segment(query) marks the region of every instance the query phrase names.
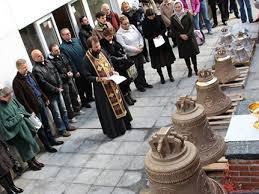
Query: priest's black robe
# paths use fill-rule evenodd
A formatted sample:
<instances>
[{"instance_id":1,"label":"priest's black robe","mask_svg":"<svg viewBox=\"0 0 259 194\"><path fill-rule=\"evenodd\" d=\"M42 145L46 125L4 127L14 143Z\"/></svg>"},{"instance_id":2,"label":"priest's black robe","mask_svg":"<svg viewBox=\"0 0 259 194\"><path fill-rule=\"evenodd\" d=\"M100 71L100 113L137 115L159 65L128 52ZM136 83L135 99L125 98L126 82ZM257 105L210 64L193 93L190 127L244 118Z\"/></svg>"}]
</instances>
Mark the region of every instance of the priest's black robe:
<instances>
[{"instance_id":1,"label":"priest's black robe","mask_svg":"<svg viewBox=\"0 0 259 194\"><path fill-rule=\"evenodd\" d=\"M132 117L125 102L123 98L123 95L121 94L123 101L123 103L127 112L127 113L124 117L117 119L114 113L107 97L104 89L101 83L100 82L96 82L97 74L94 68L89 59L85 56L82 64L80 70L81 76L85 76L87 80L91 81L93 84L95 99L96 107L98 115L102 128L104 134L111 138L114 138L124 134L126 130L131 128L131 126L130 122L132 121Z\"/></svg>"}]
</instances>

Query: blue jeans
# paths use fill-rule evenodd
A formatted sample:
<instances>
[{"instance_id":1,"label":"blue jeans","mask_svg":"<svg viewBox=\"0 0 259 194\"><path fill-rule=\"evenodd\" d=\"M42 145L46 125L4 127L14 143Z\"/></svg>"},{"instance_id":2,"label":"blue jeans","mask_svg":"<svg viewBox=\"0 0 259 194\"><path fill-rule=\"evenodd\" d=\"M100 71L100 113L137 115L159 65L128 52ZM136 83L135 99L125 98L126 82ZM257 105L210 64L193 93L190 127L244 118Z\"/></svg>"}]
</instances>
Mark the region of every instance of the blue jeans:
<instances>
[{"instance_id":1,"label":"blue jeans","mask_svg":"<svg viewBox=\"0 0 259 194\"><path fill-rule=\"evenodd\" d=\"M245 23L247 21L247 17L246 12L244 6L246 5L247 12L248 16L249 22L252 22L253 20L252 14L252 10L250 0L238 0L238 1L240 7L241 19L242 23Z\"/></svg>"},{"instance_id":2,"label":"blue jeans","mask_svg":"<svg viewBox=\"0 0 259 194\"><path fill-rule=\"evenodd\" d=\"M200 13L204 20L206 27L209 33L210 31L211 33L212 26L209 19L208 13L208 9L207 5L206 0L204 0L200 2ZM202 29L202 27L200 24L200 29ZM201 25L201 22L200 23Z\"/></svg>"},{"instance_id":3,"label":"blue jeans","mask_svg":"<svg viewBox=\"0 0 259 194\"><path fill-rule=\"evenodd\" d=\"M63 97L61 93L58 94L54 96L49 98L50 104L50 109L52 113L55 124L58 129L60 134L62 134L64 131L65 130L69 128L69 124L67 112L64 101Z\"/></svg>"},{"instance_id":4,"label":"blue jeans","mask_svg":"<svg viewBox=\"0 0 259 194\"><path fill-rule=\"evenodd\" d=\"M198 13L193 17L194 21L194 26L195 30L200 30L199 19L199 13Z\"/></svg>"}]
</instances>

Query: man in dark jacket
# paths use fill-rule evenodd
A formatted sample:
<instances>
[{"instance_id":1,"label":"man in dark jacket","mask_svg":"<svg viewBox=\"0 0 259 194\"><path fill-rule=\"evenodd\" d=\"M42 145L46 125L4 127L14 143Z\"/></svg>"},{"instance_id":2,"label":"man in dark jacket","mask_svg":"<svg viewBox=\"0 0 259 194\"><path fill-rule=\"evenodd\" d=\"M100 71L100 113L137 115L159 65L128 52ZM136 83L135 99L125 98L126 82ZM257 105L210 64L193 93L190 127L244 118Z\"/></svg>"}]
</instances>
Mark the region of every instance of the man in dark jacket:
<instances>
[{"instance_id":1,"label":"man in dark jacket","mask_svg":"<svg viewBox=\"0 0 259 194\"><path fill-rule=\"evenodd\" d=\"M17 99L25 108L28 113L36 115L40 118L44 126L38 130L38 135L44 146L47 152L56 152L57 150L50 145L60 145L64 143L61 141L56 141L51 133L50 126L48 122L46 106L49 102L49 101L45 94L41 90L38 85L34 77L28 70L28 66L26 60L22 59L18 59L16 62L16 67L18 71L13 81L13 87L14 93Z\"/></svg>"},{"instance_id":2,"label":"man in dark jacket","mask_svg":"<svg viewBox=\"0 0 259 194\"><path fill-rule=\"evenodd\" d=\"M94 101L93 95L92 92L92 84L83 77L85 76L81 76L81 74L79 70L79 67L82 63L83 59L85 56L85 50L81 43L79 39L75 38L71 38L71 34L69 30L70 29L65 28L60 31L60 34L63 40L61 45L60 46L61 53L65 54L69 60L75 77L75 80L79 95L81 100L82 106L87 108L91 108L89 102Z\"/></svg>"},{"instance_id":3,"label":"man in dark jacket","mask_svg":"<svg viewBox=\"0 0 259 194\"><path fill-rule=\"evenodd\" d=\"M87 47L87 40L92 34L92 30L93 30L90 24L89 25L89 21L87 17L88 16L83 16L79 18L79 21L81 25L81 28L79 32L79 37L82 44L85 50L89 49Z\"/></svg>"},{"instance_id":4,"label":"man in dark jacket","mask_svg":"<svg viewBox=\"0 0 259 194\"><path fill-rule=\"evenodd\" d=\"M80 105L77 98L78 96L77 90L74 83L72 70L69 61L65 55L61 53L60 52L59 46L55 43L49 46L50 54L48 58L56 68L62 80L63 96L68 113L68 117L70 120L70 122L76 122L75 115L80 113Z\"/></svg>"},{"instance_id":5,"label":"man in dark jacket","mask_svg":"<svg viewBox=\"0 0 259 194\"><path fill-rule=\"evenodd\" d=\"M213 19L214 24L213 24L212 28L216 27L218 25L217 16L217 11L216 6L217 4L219 8L221 13L221 18L223 25L227 25L226 21L229 19L228 4L228 0L208 0L208 4L210 5L212 13Z\"/></svg>"},{"instance_id":6,"label":"man in dark jacket","mask_svg":"<svg viewBox=\"0 0 259 194\"><path fill-rule=\"evenodd\" d=\"M50 102L50 107L56 126L59 130L59 134L65 137L72 135L67 131L72 131L76 128L70 125L69 124L68 119L67 112L62 94L61 94L63 90L62 86L62 82L58 73L56 69L50 61L44 59L44 57L40 50L36 49L31 52L31 56L35 63L32 71L39 85L42 90L47 96Z\"/></svg>"}]
</instances>

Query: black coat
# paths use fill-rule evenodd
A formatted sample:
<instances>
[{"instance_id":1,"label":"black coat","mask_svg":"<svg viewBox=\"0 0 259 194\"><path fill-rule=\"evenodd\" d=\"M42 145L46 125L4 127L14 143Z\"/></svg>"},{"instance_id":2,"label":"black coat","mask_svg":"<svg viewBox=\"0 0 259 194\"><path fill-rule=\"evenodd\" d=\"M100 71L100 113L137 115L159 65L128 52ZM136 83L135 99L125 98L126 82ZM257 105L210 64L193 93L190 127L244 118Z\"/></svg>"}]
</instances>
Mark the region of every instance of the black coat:
<instances>
[{"instance_id":1,"label":"black coat","mask_svg":"<svg viewBox=\"0 0 259 194\"><path fill-rule=\"evenodd\" d=\"M93 30L91 26L89 25L85 25L87 26L81 26L81 28L79 32L79 38L85 50L86 50L88 49L87 44L87 40L92 34L92 30Z\"/></svg>"},{"instance_id":2,"label":"black coat","mask_svg":"<svg viewBox=\"0 0 259 194\"><path fill-rule=\"evenodd\" d=\"M61 79L57 70L51 62L47 60L45 60L45 64L39 63L35 63L34 67L32 72L38 83L43 92L48 96L46 97L51 97L57 95L59 92L59 88L62 87L62 83Z\"/></svg>"},{"instance_id":3,"label":"black coat","mask_svg":"<svg viewBox=\"0 0 259 194\"><path fill-rule=\"evenodd\" d=\"M1 178L7 174L13 166L13 163L11 159L10 158L10 154L8 150L7 144L1 140L1 137L0 139L0 154L1 152L0 157L0 178Z\"/></svg>"},{"instance_id":4,"label":"black coat","mask_svg":"<svg viewBox=\"0 0 259 194\"><path fill-rule=\"evenodd\" d=\"M40 112L40 105L36 95L34 93L31 87L27 82L24 76L22 76L18 71L17 74L15 77L13 81L13 87L14 93L17 99L25 108L27 112L31 113L33 112L37 114ZM40 87L38 88L42 94L42 98L46 101L45 102L48 100L46 96L40 89ZM38 85L36 80L33 75L29 72L28 73L36 83Z\"/></svg>"},{"instance_id":5,"label":"black coat","mask_svg":"<svg viewBox=\"0 0 259 194\"><path fill-rule=\"evenodd\" d=\"M147 16L144 20L143 25L143 32L144 36L148 41L149 45L149 49L151 60L151 64L152 68L157 69L162 67L171 65L175 60L175 56L173 52L167 36L165 35L166 29L166 27L161 17L162 16L157 16L152 20L148 19ZM161 34L166 42L161 46L156 48L154 44L153 39Z\"/></svg>"},{"instance_id":6,"label":"black coat","mask_svg":"<svg viewBox=\"0 0 259 194\"><path fill-rule=\"evenodd\" d=\"M93 66L90 61L87 57L85 57L82 64L82 73L85 78L90 81L93 82L95 98L96 107L98 116L102 127L103 133L110 137L116 137L125 133L126 129L125 125L129 124L132 119L131 115L129 111L125 102L123 101L125 108L127 111L127 115L121 118L117 119L116 118L110 105L109 100L106 95L105 91L102 84L100 82L96 82L97 74Z\"/></svg>"},{"instance_id":7,"label":"black coat","mask_svg":"<svg viewBox=\"0 0 259 194\"><path fill-rule=\"evenodd\" d=\"M55 67L57 70L63 83L68 83L68 82L71 78L72 77L68 77L67 73L70 72L72 72L72 69L70 65L70 61L67 59L66 55L65 55L61 53L59 56L55 56L55 57L51 55L50 54L48 58Z\"/></svg>"},{"instance_id":8,"label":"black coat","mask_svg":"<svg viewBox=\"0 0 259 194\"><path fill-rule=\"evenodd\" d=\"M179 57L182 58L188 58L196 55L199 54L199 50L197 42L195 37L194 30L193 17L187 12L183 17L180 22L178 20L176 15L173 15L171 18L171 26L170 24L171 35L176 39L178 47L179 53ZM187 40L183 40L180 36L180 34L185 34L189 37L188 38Z\"/></svg>"},{"instance_id":9,"label":"black coat","mask_svg":"<svg viewBox=\"0 0 259 194\"><path fill-rule=\"evenodd\" d=\"M143 33L142 27L142 23L144 18L144 10L141 8L137 9L132 9L128 12L123 12L122 14L126 16L127 16L128 20L129 18L129 23L133 25L142 33Z\"/></svg>"}]
</instances>

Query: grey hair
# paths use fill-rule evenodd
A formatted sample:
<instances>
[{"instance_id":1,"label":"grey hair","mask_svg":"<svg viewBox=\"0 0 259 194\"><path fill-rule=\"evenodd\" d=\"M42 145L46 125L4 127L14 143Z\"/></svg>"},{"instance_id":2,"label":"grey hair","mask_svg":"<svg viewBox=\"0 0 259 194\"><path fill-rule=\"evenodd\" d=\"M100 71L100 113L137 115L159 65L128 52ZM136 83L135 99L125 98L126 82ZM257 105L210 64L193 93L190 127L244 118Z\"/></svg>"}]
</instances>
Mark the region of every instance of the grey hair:
<instances>
[{"instance_id":1,"label":"grey hair","mask_svg":"<svg viewBox=\"0 0 259 194\"><path fill-rule=\"evenodd\" d=\"M7 96L13 92L13 90L11 88L7 87L2 87L4 88L0 88L0 97L4 97Z\"/></svg>"}]
</instances>

